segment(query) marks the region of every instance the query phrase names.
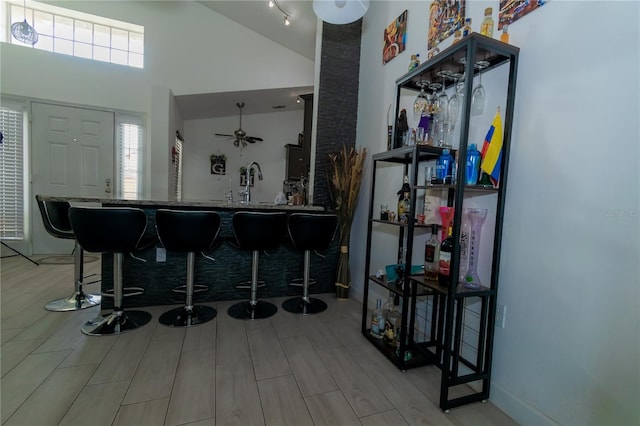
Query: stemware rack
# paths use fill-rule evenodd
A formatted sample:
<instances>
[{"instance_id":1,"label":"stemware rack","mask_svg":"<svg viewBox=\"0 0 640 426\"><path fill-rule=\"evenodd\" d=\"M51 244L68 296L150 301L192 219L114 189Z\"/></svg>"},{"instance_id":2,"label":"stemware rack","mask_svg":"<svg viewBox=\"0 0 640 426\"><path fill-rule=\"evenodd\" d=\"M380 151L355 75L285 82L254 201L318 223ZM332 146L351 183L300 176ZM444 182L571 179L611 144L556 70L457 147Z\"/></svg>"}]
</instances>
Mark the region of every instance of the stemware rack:
<instances>
[{"instance_id":1,"label":"stemware rack","mask_svg":"<svg viewBox=\"0 0 640 426\"><path fill-rule=\"evenodd\" d=\"M435 160L444 151L442 147L426 145L402 146L393 141L394 149L372 155L371 195L369 204L362 319L361 333L392 362L402 370L432 364L441 369L440 408L446 411L454 407L489 398L502 228L505 200L519 48L473 33L451 46L396 81L395 106L396 118L400 110L401 91L408 89L417 93L421 89L417 83L425 80L440 81L437 73L444 69L457 73L465 73L467 83L473 82L472 76L478 72L472 65L478 61L487 61L490 65L481 72L488 73L493 69L504 64L508 64L507 86L503 112L504 116L502 157L500 180L498 188L465 184L465 167L458 167L457 180L452 184L427 186L418 182L418 170L423 163ZM400 166L404 176L408 176L411 190L410 218L415 218L418 212L416 202L420 193L436 190L446 193L446 206L454 206L453 229L454 247L451 264L451 281L458 284L461 251L460 242L463 202L474 203L476 198L490 198L493 229L483 230L483 237L492 240L489 270L491 276L480 289L470 290L461 285L443 286L420 275L405 275L394 283L371 273L381 265L371 265L372 241L375 233L397 235L398 244L397 257L389 259L389 264L397 263L407 272L412 265L424 263L424 252L414 249L414 233L427 233L431 224L418 224L415 219L404 223L381 220L375 216L378 212L374 207L376 192L376 176L384 165L385 174L392 165ZM372 285L391 292L399 297L402 317L397 346L393 348L373 336L369 328L369 290ZM469 137L472 85L466 84L460 115L460 128L458 144L450 151L458 163L464 165ZM468 304L480 303L477 315L477 337L473 354L463 348L467 343L464 331L470 326L466 323ZM420 332L416 331L417 301L426 310L420 320L431 324Z\"/></svg>"}]
</instances>

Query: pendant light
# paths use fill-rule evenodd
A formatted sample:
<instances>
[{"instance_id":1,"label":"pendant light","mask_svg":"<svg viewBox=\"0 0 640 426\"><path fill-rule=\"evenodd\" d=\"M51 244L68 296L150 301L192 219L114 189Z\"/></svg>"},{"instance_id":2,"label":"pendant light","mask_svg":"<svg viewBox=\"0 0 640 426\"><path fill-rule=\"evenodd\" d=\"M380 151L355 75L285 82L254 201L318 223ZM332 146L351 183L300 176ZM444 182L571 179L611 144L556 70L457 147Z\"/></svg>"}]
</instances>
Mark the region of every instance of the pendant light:
<instances>
[{"instance_id":1,"label":"pendant light","mask_svg":"<svg viewBox=\"0 0 640 426\"><path fill-rule=\"evenodd\" d=\"M11 25L11 32L14 37L18 40L24 43L34 45L38 40L38 34L34 28L27 22L26 15L26 0L24 0L24 22L16 22Z\"/></svg>"},{"instance_id":2,"label":"pendant light","mask_svg":"<svg viewBox=\"0 0 640 426\"><path fill-rule=\"evenodd\" d=\"M369 0L313 0L313 9L316 16L327 23L336 24L346 24L351 23L363 17L367 11L369 6Z\"/></svg>"}]
</instances>

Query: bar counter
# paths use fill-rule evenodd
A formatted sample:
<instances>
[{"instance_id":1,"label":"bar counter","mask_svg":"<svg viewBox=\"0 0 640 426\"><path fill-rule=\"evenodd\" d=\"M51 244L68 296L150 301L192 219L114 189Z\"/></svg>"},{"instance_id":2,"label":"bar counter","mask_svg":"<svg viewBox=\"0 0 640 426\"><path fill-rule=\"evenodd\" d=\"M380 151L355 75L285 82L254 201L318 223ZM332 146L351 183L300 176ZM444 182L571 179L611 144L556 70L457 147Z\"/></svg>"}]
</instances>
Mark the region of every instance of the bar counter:
<instances>
[{"instance_id":1,"label":"bar counter","mask_svg":"<svg viewBox=\"0 0 640 426\"><path fill-rule=\"evenodd\" d=\"M224 242L216 248L205 253L216 261L207 259L197 253L195 267L195 285L207 285L208 289L194 294L194 302L225 300L243 300L249 298L249 289L236 289L238 283L250 281L251 275L251 252L234 248L228 241L233 240L232 217L236 211L283 211L288 213L299 212L323 212L325 208L318 206L293 206L268 203L245 204L203 200L183 201L157 200L130 200L73 196L43 196L44 201L66 201L74 205L99 205L107 207L135 207L146 211L148 221L144 238L153 239L155 235L155 210L163 208L178 210L206 210L219 212L221 219L220 237ZM157 239L150 247L133 255L141 260L125 255L123 269L123 287L144 287L144 294L124 298L125 307L137 307L184 303L184 293L176 293L171 290L186 283L186 253L166 252L166 261L157 258L157 249L162 246ZM266 286L258 289L258 298L302 295L301 287L289 286L289 282L303 276L303 252L294 249L288 239L284 238L277 250L260 253L259 280L265 281ZM334 283L339 254L337 237L329 249L322 254L324 258L312 253L311 258L311 276L318 282L310 287L310 294L335 292ZM113 287L113 255L102 254L101 287L103 293ZM102 297L102 309L110 309L113 305L111 297Z\"/></svg>"}]
</instances>

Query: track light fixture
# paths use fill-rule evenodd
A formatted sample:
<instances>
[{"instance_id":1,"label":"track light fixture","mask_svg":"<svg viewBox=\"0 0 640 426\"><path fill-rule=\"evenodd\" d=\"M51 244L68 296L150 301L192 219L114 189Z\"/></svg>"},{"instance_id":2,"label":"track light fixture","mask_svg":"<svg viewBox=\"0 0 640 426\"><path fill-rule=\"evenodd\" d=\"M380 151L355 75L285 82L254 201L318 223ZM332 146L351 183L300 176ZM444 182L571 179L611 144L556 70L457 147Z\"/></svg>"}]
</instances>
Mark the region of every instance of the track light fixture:
<instances>
[{"instance_id":1,"label":"track light fixture","mask_svg":"<svg viewBox=\"0 0 640 426\"><path fill-rule=\"evenodd\" d=\"M282 8L278 2L278 0L269 0L268 5L271 8L276 7L284 16L284 22L285 26L289 26L290 24L290 15L287 11Z\"/></svg>"}]
</instances>

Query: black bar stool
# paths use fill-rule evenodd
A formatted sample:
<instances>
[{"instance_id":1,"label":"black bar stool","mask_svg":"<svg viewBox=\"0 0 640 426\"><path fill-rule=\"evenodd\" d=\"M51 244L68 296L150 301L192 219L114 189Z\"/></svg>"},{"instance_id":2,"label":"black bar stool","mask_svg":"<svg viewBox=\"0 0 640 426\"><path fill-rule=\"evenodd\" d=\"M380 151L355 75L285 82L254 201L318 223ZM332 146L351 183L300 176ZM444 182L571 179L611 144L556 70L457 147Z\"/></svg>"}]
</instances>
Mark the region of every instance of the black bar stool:
<instances>
[{"instance_id":1,"label":"black bar stool","mask_svg":"<svg viewBox=\"0 0 640 426\"><path fill-rule=\"evenodd\" d=\"M187 252L187 277L185 289L186 298L185 306L173 309L163 313L160 317L159 322L165 325L175 327L187 327L207 322L216 317L217 311L212 307L200 305L193 305L195 261L195 252L203 252L211 249L216 241L220 230L220 217L217 213L209 211L183 211L160 209L156 211L155 219L157 234L160 242L167 251L182 252Z\"/></svg>"},{"instance_id":2,"label":"black bar stool","mask_svg":"<svg viewBox=\"0 0 640 426\"><path fill-rule=\"evenodd\" d=\"M270 317L277 312L277 307L271 303L257 300L259 256L261 250L276 249L281 243L283 238L286 234L286 225L287 217L285 212L257 212L241 211L234 214L232 220L234 237L238 248L252 251L252 264L250 294L250 300L232 305L227 311L230 316L237 319L261 319Z\"/></svg>"},{"instance_id":3,"label":"black bar stool","mask_svg":"<svg viewBox=\"0 0 640 426\"><path fill-rule=\"evenodd\" d=\"M36 199L42 218L44 227L49 234L57 238L75 240L74 257L74 293L69 297L50 301L45 305L45 309L58 312L73 311L88 308L100 304L102 296L93 294L84 294L83 289L84 274L83 271L83 251L76 238L71 226L69 219L69 215L70 203L62 201L44 201L40 195L36 195Z\"/></svg>"},{"instance_id":4,"label":"black bar stool","mask_svg":"<svg viewBox=\"0 0 640 426\"><path fill-rule=\"evenodd\" d=\"M295 297L284 301L282 305L283 309L289 312L297 314L314 314L326 310L327 306L325 302L316 298L311 298L308 294L309 286L314 280L310 280L310 259L311 251L320 250L326 250L331 244L336 233L338 225L338 219L336 215L330 214L296 213L292 213L288 219L288 229L290 238L295 248L299 250L304 250L304 273L302 281L302 297ZM301 285L295 282L291 285Z\"/></svg>"},{"instance_id":5,"label":"black bar stool","mask_svg":"<svg viewBox=\"0 0 640 426\"><path fill-rule=\"evenodd\" d=\"M81 247L88 252L101 253L113 253L113 276L114 286L113 290L114 304L113 313L87 321L82 328L82 332L89 335L109 335L118 334L135 329L144 325L151 320L151 313L135 310L123 311L123 282L122 277L124 253L130 253L138 249L147 225L147 216L143 210L135 208L97 207L70 207L69 216L72 228Z\"/></svg>"}]
</instances>

